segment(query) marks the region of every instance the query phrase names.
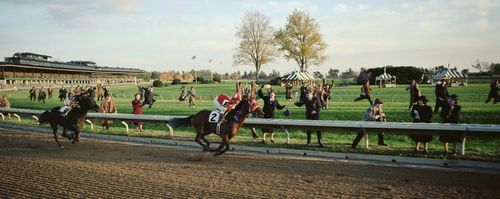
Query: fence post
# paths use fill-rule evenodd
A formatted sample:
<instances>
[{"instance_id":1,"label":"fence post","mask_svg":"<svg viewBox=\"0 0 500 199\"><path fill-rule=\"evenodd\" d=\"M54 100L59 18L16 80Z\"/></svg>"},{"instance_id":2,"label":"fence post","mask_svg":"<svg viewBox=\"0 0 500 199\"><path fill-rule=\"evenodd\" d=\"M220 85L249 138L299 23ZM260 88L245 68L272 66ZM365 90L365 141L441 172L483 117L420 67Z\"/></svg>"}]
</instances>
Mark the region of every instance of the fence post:
<instances>
[{"instance_id":1,"label":"fence post","mask_svg":"<svg viewBox=\"0 0 500 199\"><path fill-rule=\"evenodd\" d=\"M169 135L171 136L175 135L173 133L173 128L167 123L166 125L169 129Z\"/></svg>"},{"instance_id":2,"label":"fence post","mask_svg":"<svg viewBox=\"0 0 500 199\"><path fill-rule=\"evenodd\" d=\"M3 113L0 113L0 115L3 121L4 119L5 121L5 115L4 117Z\"/></svg>"},{"instance_id":3,"label":"fence post","mask_svg":"<svg viewBox=\"0 0 500 199\"><path fill-rule=\"evenodd\" d=\"M129 132L129 128L127 123L124 121L120 122L125 126L126 130L126 134L127 133Z\"/></svg>"},{"instance_id":4,"label":"fence post","mask_svg":"<svg viewBox=\"0 0 500 199\"><path fill-rule=\"evenodd\" d=\"M286 144L289 144L290 142L290 138L289 133L285 127L283 126L281 126L282 130L286 133L287 139L286 140Z\"/></svg>"},{"instance_id":5,"label":"fence post","mask_svg":"<svg viewBox=\"0 0 500 199\"><path fill-rule=\"evenodd\" d=\"M19 124L21 121L20 116L17 114L13 113L12 115L16 117L17 117L18 121Z\"/></svg>"},{"instance_id":6,"label":"fence post","mask_svg":"<svg viewBox=\"0 0 500 199\"><path fill-rule=\"evenodd\" d=\"M469 126L467 124L466 128L466 132L464 133L463 134L462 142L461 147L461 155L464 156L465 154L465 146L466 138L466 134L469 130Z\"/></svg>"},{"instance_id":7,"label":"fence post","mask_svg":"<svg viewBox=\"0 0 500 199\"><path fill-rule=\"evenodd\" d=\"M369 145L368 134L369 133L365 132L365 149L369 149Z\"/></svg>"},{"instance_id":8,"label":"fence post","mask_svg":"<svg viewBox=\"0 0 500 199\"><path fill-rule=\"evenodd\" d=\"M86 122L90 124L92 132L94 130L94 126L92 122L93 121L91 121L87 119Z\"/></svg>"}]
</instances>

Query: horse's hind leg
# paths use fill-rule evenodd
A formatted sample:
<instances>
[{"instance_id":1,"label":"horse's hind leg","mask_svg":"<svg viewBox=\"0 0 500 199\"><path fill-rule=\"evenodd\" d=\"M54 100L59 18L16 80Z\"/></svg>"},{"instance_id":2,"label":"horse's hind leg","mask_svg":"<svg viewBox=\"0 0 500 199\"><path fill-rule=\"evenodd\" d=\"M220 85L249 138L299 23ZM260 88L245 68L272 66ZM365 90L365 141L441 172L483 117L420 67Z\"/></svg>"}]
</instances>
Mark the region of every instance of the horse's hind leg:
<instances>
[{"instance_id":1,"label":"horse's hind leg","mask_svg":"<svg viewBox=\"0 0 500 199\"><path fill-rule=\"evenodd\" d=\"M203 144L201 141L201 139L204 139L204 136L202 136L203 132L203 130L199 128L198 129L195 125L196 134L197 132L196 136L195 141L196 142L202 146L203 150L203 151L207 151L209 150L208 145Z\"/></svg>"},{"instance_id":2,"label":"horse's hind leg","mask_svg":"<svg viewBox=\"0 0 500 199\"><path fill-rule=\"evenodd\" d=\"M63 149L64 148L60 143L58 140L57 135L57 125L55 124L50 124L52 128L53 132L54 138L59 148Z\"/></svg>"},{"instance_id":3,"label":"horse's hind leg","mask_svg":"<svg viewBox=\"0 0 500 199\"><path fill-rule=\"evenodd\" d=\"M201 137L200 133L197 133L195 140L195 142L196 142L200 145L202 146L203 150L204 151L208 151L208 147L204 144L201 142Z\"/></svg>"},{"instance_id":4,"label":"horse's hind leg","mask_svg":"<svg viewBox=\"0 0 500 199\"><path fill-rule=\"evenodd\" d=\"M201 135L201 139L206 143L206 147L207 151L211 151L210 148L210 142L204 137L207 135L203 135L202 137Z\"/></svg>"}]
</instances>

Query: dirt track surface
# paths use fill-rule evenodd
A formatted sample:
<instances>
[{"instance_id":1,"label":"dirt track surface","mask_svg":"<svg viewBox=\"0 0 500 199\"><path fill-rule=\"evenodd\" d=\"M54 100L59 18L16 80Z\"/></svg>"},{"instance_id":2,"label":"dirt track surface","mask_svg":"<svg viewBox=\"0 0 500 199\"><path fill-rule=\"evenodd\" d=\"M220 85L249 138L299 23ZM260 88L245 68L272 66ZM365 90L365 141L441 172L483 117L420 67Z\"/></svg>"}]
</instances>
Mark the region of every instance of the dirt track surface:
<instances>
[{"instance_id":1,"label":"dirt track surface","mask_svg":"<svg viewBox=\"0 0 500 199\"><path fill-rule=\"evenodd\" d=\"M426 169L374 166L331 161L308 160L239 154L229 152L221 157L212 157L207 153L169 148L152 147L106 142L83 138L76 146L64 141L65 149L58 149L51 136L25 133L0 128L0 198L21 198L25 197L36 198L94 198L98 197L111 198L259 198L438 198L497 198L500 193L499 175L447 171L442 169Z\"/></svg>"}]
</instances>

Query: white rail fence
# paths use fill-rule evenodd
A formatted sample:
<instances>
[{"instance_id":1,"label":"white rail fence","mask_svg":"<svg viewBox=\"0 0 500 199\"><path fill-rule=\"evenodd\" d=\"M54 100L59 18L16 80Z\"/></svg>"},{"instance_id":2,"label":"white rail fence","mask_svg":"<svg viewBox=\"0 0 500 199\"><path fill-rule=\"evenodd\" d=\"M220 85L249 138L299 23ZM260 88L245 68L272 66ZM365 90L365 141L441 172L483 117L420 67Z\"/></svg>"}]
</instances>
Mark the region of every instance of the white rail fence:
<instances>
[{"instance_id":1,"label":"white rail fence","mask_svg":"<svg viewBox=\"0 0 500 199\"><path fill-rule=\"evenodd\" d=\"M269 128L282 129L287 137L287 143L289 143L290 137L288 131L290 129L332 131L339 130L357 132L363 128L370 132L380 132L398 134L414 134L437 135L452 135L462 137L461 155L465 155L465 145L466 137L495 138L500 137L500 125L486 124L453 124L431 123L386 122L347 121L317 120L294 120L272 119L264 119L250 118L245 120L244 127L249 128ZM174 131L167 123L174 118L183 118L183 116L140 115L130 114L115 114L89 113L86 118L99 119L104 119L121 120L128 132L128 125L125 121L137 120L149 122L164 123L169 132L169 135L173 135ZM0 108L0 116L3 120L6 114L11 114L17 117L19 123L21 119L20 115L27 115L31 118L39 119L36 117L44 111L42 110L20 109L13 108L9 109ZM365 140L365 147L368 148L368 138L366 135ZM93 130L93 125L91 121L87 121Z\"/></svg>"}]
</instances>

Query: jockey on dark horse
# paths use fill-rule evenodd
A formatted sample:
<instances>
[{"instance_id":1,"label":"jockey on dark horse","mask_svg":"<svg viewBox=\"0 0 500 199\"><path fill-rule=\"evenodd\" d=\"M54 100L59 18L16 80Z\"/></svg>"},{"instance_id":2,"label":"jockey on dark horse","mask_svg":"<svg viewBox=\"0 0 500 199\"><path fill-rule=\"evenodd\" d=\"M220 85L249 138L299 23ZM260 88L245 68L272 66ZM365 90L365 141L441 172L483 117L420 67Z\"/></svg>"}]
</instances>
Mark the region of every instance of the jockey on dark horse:
<instances>
[{"instance_id":1,"label":"jockey on dark horse","mask_svg":"<svg viewBox=\"0 0 500 199\"><path fill-rule=\"evenodd\" d=\"M89 110L99 111L99 107L97 105L95 101L92 97L91 93L83 93L83 94L75 96L71 102L71 109L67 108L55 107L53 109L46 111L39 116L39 124L49 123L53 130L54 138L56 142L60 148L65 148L58 142L57 134L58 126L63 126L63 131L62 136L68 138L74 143L79 141L79 134L82 127L86 119L86 116ZM65 134L68 130L74 132L74 136ZM66 110L66 114L61 114L60 109Z\"/></svg>"},{"instance_id":2,"label":"jockey on dark horse","mask_svg":"<svg viewBox=\"0 0 500 199\"><path fill-rule=\"evenodd\" d=\"M66 117L67 115L73 108L78 107L78 96L72 95L72 93L68 93L68 97L64 100L64 106L59 109L59 111L63 117Z\"/></svg>"},{"instance_id":3,"label":"jockey on dark horse","mask_svg":"<svg viewBox=\"0 0 500 199\"><path fill-rule=\"evenodd\" d=\"M228 95L222 94L218 95L214 100L215 109L219 112L217 113L221 113L223 114L212 113L209 119L213 122L217 121L217 127L216 134L220 134L220 127L221 125L224 121L224 117L228 112L234 108L234 106L240 102L242 98L242 91L241 82L236 83L236 94L232 97L226 96Z\"/></svg>"},{"instance_id":4,"label":"jockey on dark horse","mask_svg":"<svg viewBox=\"0 0 500 199\"><path fill-rule=\"evenodd\" d=\"M252 92L240 97L237 95L234 99L226 96L218 97L214 101L216 106L223 114L217 111L203 110L191 116L183 118L175 118L169 121L169 124L174 128L191 125L196 129L196 136L195 141L203 147L203 151L215 151L214 156L220 155L229 150L229 140L236 136L238 130L243 124L247 116L251 113L258 112L257 114L262 114L262 111L258 108L258 104L255 100L255 96ZM204 137L215 132L221 138L221 142L218 148L214 150L210 149L210 142ZM224 115L220 125L216 125L221 119L217 118L221 115ZM252 91L254 91L253 86L252 84ZM235 102L238 104L231 104Z\"/></svg>"}]
</instances>

